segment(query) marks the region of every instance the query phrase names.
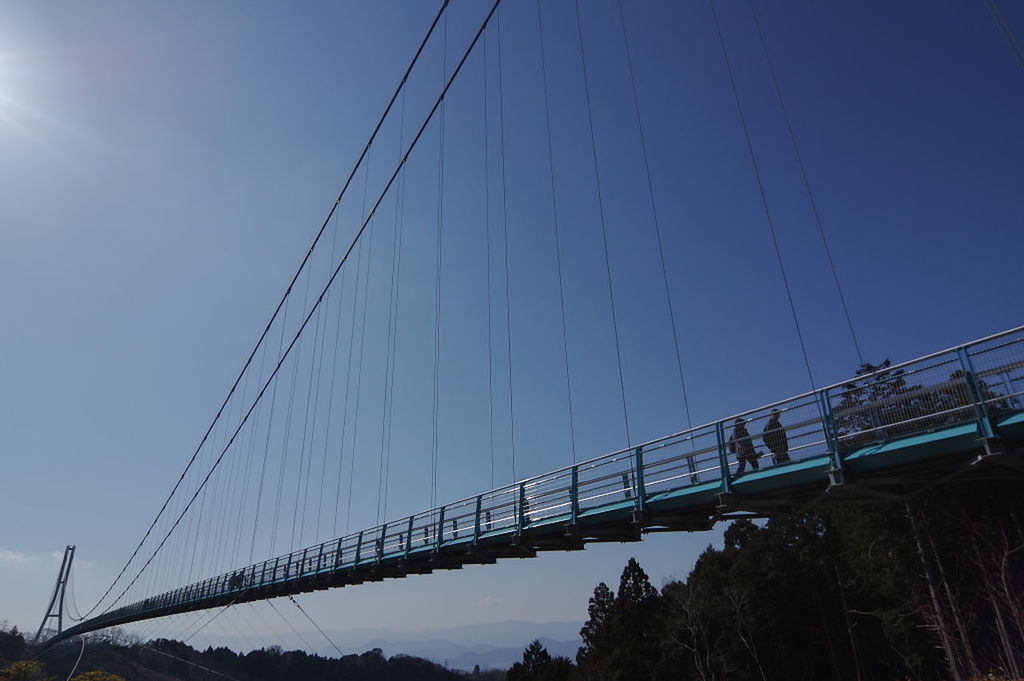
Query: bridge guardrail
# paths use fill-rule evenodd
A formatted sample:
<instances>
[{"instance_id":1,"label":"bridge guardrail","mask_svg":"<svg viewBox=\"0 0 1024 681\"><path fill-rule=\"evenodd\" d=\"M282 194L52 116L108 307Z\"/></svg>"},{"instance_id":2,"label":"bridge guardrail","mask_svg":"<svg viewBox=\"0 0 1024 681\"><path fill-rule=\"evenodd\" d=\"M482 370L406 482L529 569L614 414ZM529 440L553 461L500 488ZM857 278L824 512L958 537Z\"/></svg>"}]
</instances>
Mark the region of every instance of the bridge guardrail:
<instances>
[{"instance_id":1,"label":"bridge guardrail","mask_svg":"<svg viewBox=\"0 0 1024 681\"><path fill-rule=\"evenodd\" d=\"M737 479L738 452L749 446L764 466L784 466L809 459L830 458L832 467L841 468L848 454L859 448L955 425L976 423L980 437L993 437L993 420L1001 415L1024 410L1024 326L861 376L850 380L611 453L280 556L109 611L91 622L99 624L194 601L231 597L245 590L372 564L420 551L439 551L455 542L477 542L490 536L515 536L541 523L562 522L571 525L585 521L587 515L618 504L632 504L640 511L652 496L698 486L715 485L726 494ZM776 411L788 438L788 461L772 461L762 429ZM736 419L742 419L749 435L736 438Z\"/></svg>"}]
</instances>

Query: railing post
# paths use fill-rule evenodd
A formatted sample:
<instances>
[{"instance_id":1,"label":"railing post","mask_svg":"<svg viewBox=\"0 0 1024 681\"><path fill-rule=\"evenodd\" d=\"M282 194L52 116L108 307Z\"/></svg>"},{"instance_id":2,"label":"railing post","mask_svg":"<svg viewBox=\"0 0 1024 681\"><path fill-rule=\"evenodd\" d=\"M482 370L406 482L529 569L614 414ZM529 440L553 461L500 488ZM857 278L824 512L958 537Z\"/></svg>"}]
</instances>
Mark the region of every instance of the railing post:
<instances>
[{"instance_id":1,"label":"railing post","mask_svg":"<svg viewBox=\"0 0 1024 681\"><path fill-rule=\"evenodd\" d=\"M1001 375L1002 384L1009 404L1015 408L1020 409L1020 398L1013 395L1014 391L1012 385L1009 373L1004 371Z\"/></svg>"},{"instance_id":2,"label":"railing post","mask_svg":"<svg viewBox=\"0 0 1024 681\"><path fill-rule=\"evenodd\" d=\"M475 504L474 523L474 544L478 544L481 532L481 519L482 495L477 495Z\"/></svg>"},{"instance_id":3,"label":"railing post","mask_svg":"<svg viewBox=\"0 0 1024 681\"><path fill-rule=\"evenodd\" d=\"M643 447L638 445L635 449L635 457L634 461L635 471L636 499L635 504L636 510L642 513L645 509L645 495L646 497L644 471Z\"/></svg>"},{"instance_id":4,"label":"railing post","mask_svg":"<svg viewBox=\"0 0 1024 681\"><path fill-rule=\"evenodd\" d=\"M439 552L442 546L443 540L443 528L445 516L445 508L443 505L439 510L439 519L436 528L435 551Z\"/></svg>"},{"instance_id":5,"label":"railing post","mask_svg":"<svg viewBox=\"0 0 1024 681\"><path fill-rule=\"evenodd\" d=\"M339 538L337 548L335 552L334 568L335 570L339 568L343 560L343 538Z\"/></svg>"},{"instance_id":6,"label":"railing post","mask_svg":"<svg viewBox=\"0 0 1024 681\"><path fill-rule=\"evenodd\" d=\"M578 465L573 465L571 472L570 494L571 508L571 522L574 527L578 523L579 511L579 469Z\"/></svg>"},{"instance_id":7,"label":"railing post","mask_svg":"<svg viewBox=\"0 0 1024 681\"><path fill-rule=\"evenodd\" d=\"M962 347L957 349L957 352L970 396L972 400L981 437L986 440L993 440L996 436L984 398L978 385L972 362L966 348Z\"/></svg>"},{"instance_id":8,"label":"railing post","mask_svg":"<svg viewBox=\"0 0 1024 681\"><path fill-rule=\"evenodd\" d=\"M384 553L384 545L386 537L387 523L386 523L381 526L381 530L379 538L377 539L376 554L376 561L379 565L383 557Z\"/></svg>"},{"instance_id":9,"label":"railing post","mask_svg":"<svg viewBox=\"0 0 1024 681\"><path fill-rule=\"evenodd\" d=\"M724 422L720 421L715 424L719 460L721 477L721 494L732 494L732 487L729 469L728 456L724 431Z\"/></svg>"},{"instance_id":10,"label":"railing post","mask_svg":"<svg viewBox=\"0 0 1024 681\"><path fill-rule=\"evenodd\" d=\"M299 565L297 577L302 577L305 571L308 548L303 549L303 550Z\"/></svg>"},{"instance_id":11,"label":"railing post","mask_svg":"<svg viewBox=\"0 0 1024 681\"><path fill-rule=\"evenodd\" d=\"M271 579L272 583L277 581L277 576L280 559L280 557L276 557L274 563L274 567Z\"/></svg>"},{"instance_id":12,"label":"railing post","mask_svg":"<svg viewBox=\"0 0 1024 681\"><path fill-rule=\"evenodd\" d=\"M407 559L411 551L412 545L412 540L414 525L414 516L412 514L409 518L407 527L405 553Z\"/></svg>"},{"instance_id":13,"label":"railing post","mask_svg":"<svg viewBox=\"0 0 1024 681\"><path fill-rule=\"evenodd\" d=\"M521 535L526 523L526 517L525 506L526 502L525 487L525 482L520 482L519 487L517 521L517 527L516 534Z\"/></svg>"},{"instance_id":14,"label":"railing post","mask_svg":"<svg viewBox=\"0 0 1024 681\"><path fill-rule=\"evenodd\" d=\"M267 561L264 561L262 565L260 582L260 586L264 586L266 578L266 573Z\"/></svg>"},{"instance_id":15,"label":"railing post","mask_svg":"<svg viewBox=\"0 0 1024 681\"><path fill-rule=\"evenodd\" d=\"M839 443L832 411L831 400L827 388L817 392L817 401L825 440L828 450L831 467L829 474L831 484L840 484L844 483L846 464L839 450Z\"/></svg>"},{"instance_id":16,"label":"railing post","mask_svg":"<svg viewBox=\"0 0 1024 681\"><path fill-rule=\"evenodd\" d=\"M318 572L323 568L322 563L324 548L324 543L320 544L318 554L316 571Z\"/></svg>"},{"instance_id":17,"label":"railing post","mask_svg":"<svg viewBox=\"0 0 1024 681\"><path fill-rule=\"evenodd\" d=\"M361 552L363 537L363 530L358 533L354 562L354 566L357 566L361 559Z\"/></svg>"},{"instance_id":18,"label":"railing post","mask_svg":"<svg viewBox=\"0 0 1024 681\"><path fill-rule=\"evenodd\" d=\"M699 476L697 472L697 468L693 457L692 455L687 457L688 470L690 474L690 482L695 485L699 483Z\"/></svg>"}]
</instances>

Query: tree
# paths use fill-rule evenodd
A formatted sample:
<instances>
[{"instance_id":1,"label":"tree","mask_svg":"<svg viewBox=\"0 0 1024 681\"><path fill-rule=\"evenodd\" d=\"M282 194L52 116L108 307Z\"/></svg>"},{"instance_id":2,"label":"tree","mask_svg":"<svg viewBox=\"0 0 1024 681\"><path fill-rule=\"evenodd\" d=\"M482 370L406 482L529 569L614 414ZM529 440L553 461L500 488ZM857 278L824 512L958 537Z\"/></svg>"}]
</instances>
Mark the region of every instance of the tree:
<instances>
[{"instance_id":1,"label":"tree","mask_svg":"<svg viewBox=\"0 0 1024 681\"><path fill-rule=\"evenodd\" d=\"M528 681L537 679L551 661L551 656L538 640L534 640L524 651L522 662L515 662L510 669L507 677L508 681Z\"/></svg>"},{"instance_id":2,"label":"tree","mask_svg":"<svg viewBox=\"0 0 1024 681\"><path fill-rule=\"evenodd\" d=\"M5 669L0 671L0 681L55 681L57 677L45 675L45 670L42 663L34 661L20 661L14 663Z\"/></svg>"},{"instance_id":3,"label":"tree","mask_svg":"<svg viewBox=\"0 0 1024 681\"><path fill-rule=\"evenodd\" d=\"M75 676L71 681L125 681L125 679L121 676L98 670L88 672Z\"/></svg>"},{"instance_id":4,"label":"tree","mask_svg":"<svg viewBox=\"0 0 1024 681\"><path fill-rule=\"evenodd\" d=\"M890 370L892 361L886 359L878 365L862 363L855 374L859 378L844 384L840 402L834 407L833 414L838 435L848 435L845 441L846 446L856 446L892 437L883 427L895 420L901 420L898 416L900 398L908 389L903 369Z\"/></svg>"},{"instance_id":5,"label":"tree","mask_svg":"<svg viewBox=\"0 0 1024 681\"><path fill-rule=\"evenodd\" d=\"M11 627L8 631L5 626L0 626L0 655L10 658L20 656L25 648L25 642L23 636L16 626Z\"/></svg>"},{"instance_id":6,"label":"tree","mask_svg":"<svg viewBox=\"0 0 1024 681\"><path fill-rule=\"evenodd\" d=\"M577 653L577 663L583 665L592 654L594 650L599 650L609 645L604 641L609 635L610 622L613 616L615 601L615 596L605 583L601 582L595 588L593 596L589 599L588 610L589 618L582 628L580 633L584 644Z\"/></svg>"},{"instance_id":7,"label":"tree","mask_svg":"<svg viewBox=\"0 0 1024 681\"><path fill-rule=\"evenodd\" d=\"M584 643L577 654L578 676L583 679L619 680L626 681L656 678L659 658L660 637L658 617L661 599L657 591L650 583L649 578L634 558L630 558L621 576L617 594L613 595L603 582L596 587L588 607L589 618L580 632Z\"/></svg>"},{"instance_id":8,"label":"tree","mask_svg":"<svg viewBox=\"0 0 1024 681\"><path fill-rule=\"evenodd\" d=\"M564 681L568 679L572 668L571 662L567 658L557 657L553 658L538 640L534 640L524 651L522 662L514 663L507 674L506 681Z\"/></svg>"}]
</instances>

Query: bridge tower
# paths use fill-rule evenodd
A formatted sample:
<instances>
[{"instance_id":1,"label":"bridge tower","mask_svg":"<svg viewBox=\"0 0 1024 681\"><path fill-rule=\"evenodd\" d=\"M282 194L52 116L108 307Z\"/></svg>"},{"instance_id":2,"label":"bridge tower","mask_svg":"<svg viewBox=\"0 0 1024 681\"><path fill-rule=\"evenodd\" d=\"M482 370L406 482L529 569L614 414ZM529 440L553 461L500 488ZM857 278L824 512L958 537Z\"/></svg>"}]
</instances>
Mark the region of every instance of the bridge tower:
<instances>
[{"instance_id":1,"label":"bridge tower","mask_svg":"<svg viewBox=\"0 0 1024 681\"><path fill-rule=\"evenodd\" d=\"M38 630L33 640L33 644L37 644L47 624L48 620L53 619L57 620L56 633L62 633L64 600L76 546L70 545L66 547L57 580L46 613Z\"/></svg>"}]
</instances>

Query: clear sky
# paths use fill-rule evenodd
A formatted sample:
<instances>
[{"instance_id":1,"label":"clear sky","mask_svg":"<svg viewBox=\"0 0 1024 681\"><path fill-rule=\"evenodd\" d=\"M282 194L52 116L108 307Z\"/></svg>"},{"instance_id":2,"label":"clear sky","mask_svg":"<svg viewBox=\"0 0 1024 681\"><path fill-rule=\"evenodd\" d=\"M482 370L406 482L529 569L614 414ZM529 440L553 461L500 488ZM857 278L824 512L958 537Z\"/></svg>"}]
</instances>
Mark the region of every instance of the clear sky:
<instances>
[{"instance_id":1,"label":"clear sky","mask_svg":"<svg viewBox=\"0 0 1024 681\"><path fill-rule=\"evenodd\" d=\"M77 544L76 599L82 609L98 598L150 522L195 447L331 204L437 7L435 2L182 3L5 2L0 11L0 619L36 627L58 567L52 553ZM542 71L536 3L509 0L495 23L453 87L441 118L428 129L401 179L404 194L390 193L272 395L213 479L200 516L193 513L133 596L372 525L383 515L394 518L486 489L495 485L572 463L572 438L580 461L627 445L600 229L603 206L632 444L686 427L617 4L603 0L581 3L602 203L598 200L573 4L542 3L545 66ZM903 360L1020 324L1024 199L1024 76L981 1L816 3L786 0L756 4L866 360ZM810 388L708 3L626 3L625 18L694 425ZM598 580L615 581L628 556L636 555L656 583L687 572L713 533L659 535L643 541L303 596L309 610L329 628L454 626L507 619L553 621L585 619L586 599ZM719 1L719 13L817 386L845 379L858 364L747 2ZM408 141L490 4L455 1L396 109L297 287L283 325L288 335L361 220ZM443 185L436 489L432 490L438 184ZM233 425L278 351L282 328L275 325L269 347L226 412ZM545 114L546 77L567 334L563 349ZM225 441L219 428L184 486L191 491ZM568 350L575 428L568 427L564 355ZM1024 32L1024 12L1003 1L1009 25ZM378 483L383 440L391 442L387 484ZM509 415L510 346L516 470ZM392 305L391 272L401 273Z\"/></svg>"}]
</instances>

